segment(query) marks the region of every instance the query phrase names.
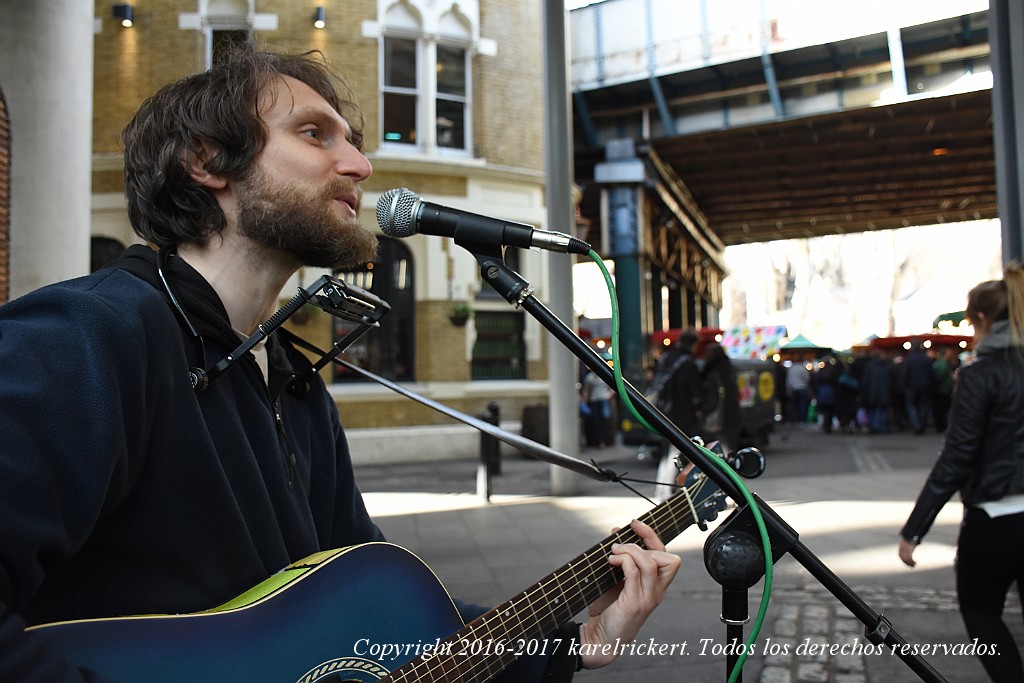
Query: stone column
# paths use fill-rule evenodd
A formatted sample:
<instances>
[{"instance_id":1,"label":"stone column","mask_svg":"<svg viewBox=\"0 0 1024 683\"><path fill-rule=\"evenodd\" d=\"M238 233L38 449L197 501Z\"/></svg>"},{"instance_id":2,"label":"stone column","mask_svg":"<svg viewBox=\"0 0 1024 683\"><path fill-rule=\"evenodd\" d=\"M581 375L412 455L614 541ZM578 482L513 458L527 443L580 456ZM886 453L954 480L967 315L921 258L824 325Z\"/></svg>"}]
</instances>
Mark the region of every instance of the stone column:
<instances>
[{"instance_id":1,"label":"stone column","mask_svg":"<svg viewBox=\"0 0 1024 683\"><path fill-rule=\"evenodd\" d=\"M74 0L45 0L37 2L5 3L0 30L0 79L9 109L11 140L11 176L10 295L12 299L47 283L87 273L89 264L93 77L93 4Z\"/></svg>"}]
</instances>

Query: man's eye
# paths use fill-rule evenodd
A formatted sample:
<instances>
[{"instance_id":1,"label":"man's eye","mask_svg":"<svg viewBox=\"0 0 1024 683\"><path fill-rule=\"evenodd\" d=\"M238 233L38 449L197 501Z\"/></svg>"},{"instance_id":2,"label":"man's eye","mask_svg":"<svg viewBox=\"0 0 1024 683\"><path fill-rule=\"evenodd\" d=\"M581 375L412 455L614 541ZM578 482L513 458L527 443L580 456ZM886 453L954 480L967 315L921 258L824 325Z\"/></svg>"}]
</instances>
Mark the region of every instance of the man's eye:
<instances>
[{"instance_id":1,"label":"man's eye","mask_svg":"<svg viewBox=\"0 0 1024 683\"><path fill-rule=\"evenodd\" d=\"M313 139L319 140L321 137L320 133L318 129L310 129L302 132L302 134L307 136Z\"/></svg>"}]
</instances>

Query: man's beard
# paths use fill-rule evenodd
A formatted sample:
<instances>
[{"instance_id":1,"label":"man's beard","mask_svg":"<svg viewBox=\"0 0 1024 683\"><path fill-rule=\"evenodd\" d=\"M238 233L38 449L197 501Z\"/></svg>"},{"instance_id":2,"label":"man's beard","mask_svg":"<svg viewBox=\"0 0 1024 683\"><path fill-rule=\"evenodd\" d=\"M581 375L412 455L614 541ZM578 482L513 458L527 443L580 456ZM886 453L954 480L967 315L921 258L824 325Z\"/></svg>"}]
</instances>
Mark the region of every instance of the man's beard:
<instances>
[{"instance_id":1,"label":"man's beard","mask_svg":"<svg viewBox=\"0 0 1024 683\"><path fill-rule=\"evenodd\" d=\"M351 190L352 181L340 178L318 193L305 192L298 186L287 183L272 183L259 166L254 166L248 175L236 183L237 198L239 206L238 225L239 234L270 247L292 254L306 266L336 269L358 266L372 261L376 255L378 242L376 236L356 220L339 217L331 207L333 198Z\"/></svg>"}]
</instances>

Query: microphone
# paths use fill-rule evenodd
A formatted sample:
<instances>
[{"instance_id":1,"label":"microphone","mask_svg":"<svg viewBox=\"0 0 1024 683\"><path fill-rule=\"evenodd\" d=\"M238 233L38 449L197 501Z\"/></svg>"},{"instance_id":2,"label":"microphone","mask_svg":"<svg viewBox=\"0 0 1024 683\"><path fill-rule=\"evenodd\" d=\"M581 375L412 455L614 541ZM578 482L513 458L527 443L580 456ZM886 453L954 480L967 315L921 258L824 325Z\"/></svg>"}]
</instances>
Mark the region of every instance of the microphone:
<instances>
[{"instance_id":1,"label":"microphone","mask_svg":"<svg viewBox=\"0 0 1024 683\"><path fill-rule=\"evenodd\" d=\"M416 233L454 238L455 242L461 246L474 245L493 245L543 249L557 252L587 255L591 248L588 243L564 233L542 230L528 224L500 220L427 202L405 187L384 192L377 203L377 219L383 233L391 237L404 238Z\"/></svg>"}]
</instances>

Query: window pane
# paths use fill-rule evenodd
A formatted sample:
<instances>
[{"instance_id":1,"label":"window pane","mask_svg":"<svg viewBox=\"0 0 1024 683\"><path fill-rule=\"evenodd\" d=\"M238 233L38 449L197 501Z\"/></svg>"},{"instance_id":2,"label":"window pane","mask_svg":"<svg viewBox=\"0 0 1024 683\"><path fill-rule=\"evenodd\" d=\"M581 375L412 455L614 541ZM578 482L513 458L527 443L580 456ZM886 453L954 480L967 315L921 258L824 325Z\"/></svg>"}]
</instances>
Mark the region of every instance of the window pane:
<instances>
[{"instance_id":1,"label":"window pane","mask_svg":"<svg viewBox=\"0 0 1024 683\"><path fill-rule=\"evenodd\" d=\"M399 259L394 262L394 289L397 291L406 290L411 286L410 279L410 260L404 259Z\"/></svg>"},{"instance_id":2,"label":"window pane","mask_svg":"<svg viewBox=\"0 0 1024 683\"><path fill-rule=\"evenodd\" d=\"M413 40L384 37L384 85L388 87L417 88L416 49L416 42Z\"/></svg>"},{"instance_id":3,"label":"window pane","mask_svg":"<svg viewBox=\"0 0 1024 683\"><path fill-rule=\"evenodd\" d=\"M437 45L437 85L439 93L466 97L466 68L465 49L461 48L442 45Z\"/></svg>"},{"instance_id":4,"label":"window pane","mask_svg":"<svg viewBox=\"0 0 1024 683\"><path fill-rule=\"evenodd\" d=\"M471 367L471 378L475 380L490 379L525 379L525 346L523 338L523 330L524 322L522 313L484 312L478 311L474 314L477 337L474 346Z\"/></svg>"},{"instance_id":5,"label":"window pane","mask_svg":"<svg viewBox=\"0 0 1024 683\"><path fill-rule=\"evenodd\" d=\"M441 100L437 101L437 143L439 147L465 149L465 108L464 103Z\"/></svg>"},{"instance_id":6,"label":"window pane","mask_svg":"<svg viewBox=\"0 0 1024 683\"><path fill-rule=\"evenodd\" d=\"M381 319L380 327L361 337L344 351L341 357L349 362L392 380L413 380L415 371L414 336L415 294L411 285L413 264L409 250L397 240L382 238L376 261L362 268L337 273L339 278L371 292L390 304L391 311ZM358 327L357 323L333 317L334 341L338 342ZM335 363L333 377L334 382L366 381L363 376ZM407 274L409 283L397 283L387 276L389 270L397 270L400 264L403 273ZM380 277L372 277L379 270Z\"/></svg>"},{"instance_id":7,"label":"window pane","mask_svg":"<svg viewBox=\"0 0 1024 683\"><path fill-rule=\"evenodd\" d=\"M385 93L383 97L383 141L410 144L416 144L416 97L412 95Z\"/></svg>"}]
</instances>

